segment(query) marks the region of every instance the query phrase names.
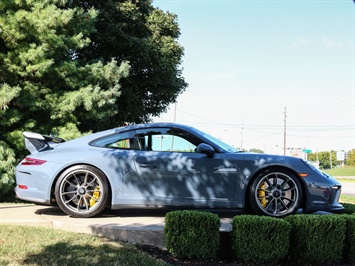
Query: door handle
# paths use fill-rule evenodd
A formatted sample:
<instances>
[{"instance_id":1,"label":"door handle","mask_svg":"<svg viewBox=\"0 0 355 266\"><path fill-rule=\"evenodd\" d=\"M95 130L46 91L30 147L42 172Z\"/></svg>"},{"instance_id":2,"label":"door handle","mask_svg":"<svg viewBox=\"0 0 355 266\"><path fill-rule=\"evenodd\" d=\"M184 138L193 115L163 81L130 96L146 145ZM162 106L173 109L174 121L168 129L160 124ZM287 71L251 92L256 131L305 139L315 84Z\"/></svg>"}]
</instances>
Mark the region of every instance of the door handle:
<instances>
[{"instance_id":1,"label":"door handle","mask_svg":"<svg viewBox=\"0 0 355 266\"><path fill-rule=\"evenodd\" d=\"M143 168L155 169L157 169L160 167L156 164L148 163L143 163L138 165Z\"/></svg>"},{"instance_id":2,"label":"door handle","mask_svg":"<svg viewBox=\"0 0 355 266\"><path fill-rule=\"evenodd\" d=\"M194 167L191 167L187 169L190 170L188 171L195 173L200 173L200 170Z\"/></svg>"}]
</instances>

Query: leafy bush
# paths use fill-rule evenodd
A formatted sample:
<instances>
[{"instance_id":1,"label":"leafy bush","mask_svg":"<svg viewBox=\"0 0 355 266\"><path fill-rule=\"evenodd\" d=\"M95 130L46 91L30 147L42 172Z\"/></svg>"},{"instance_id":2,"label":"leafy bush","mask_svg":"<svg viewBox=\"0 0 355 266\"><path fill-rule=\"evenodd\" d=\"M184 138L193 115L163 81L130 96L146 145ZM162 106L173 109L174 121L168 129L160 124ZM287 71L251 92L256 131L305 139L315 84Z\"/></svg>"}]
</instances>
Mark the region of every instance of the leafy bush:
<instances>
[{"instance_id":1,"label":"leafy bush","mask_svg":"<svg viewBox=\"0 0 355 266\"><path fill-rule=\"evenodd\" d=\"M290 256L291 260L301 263L333 263L341 261L346 232L346 220L343 215L293 215L285 218L286 221L290 222L292 226L291 237L292 248L290 250Z\"/></svg>"},{"instance_id":2,"label":"leafy bush","mask_svg":"<svg viewBox=\"0 0 355 266\"><path fill-rule=\"evenodd\" d=\"M344 210L342 212L347 214L351 214L355 213L355 204L341 202L342 206L343 204Z\"/></svg>"},{"instance_id":3,"label":"leafy bush","mask_svg":"<svg viewBox=\"0 0 355 266\"><path fill-rule=\"evenodd\" d=\"M219 235L220 221L218 215L206 212L184 210L182 211L176 211L167 213L165 219L165 225L164 230L165 242L167 250L177 258L200 259L211 259L216 258L219 246Z\"/></svg>"},{"instance_id":4,"label":"leafy bush","mask_svg":"<svg viewBox=\"0 0 355 266\"><path fill-rule=\"evenodd\" d=\"M355 264L355 214L351 214L353 215L342 215L345 217L346 221L347 228L346 233L346 237L343 255L344 259L350 263Z\"/></svg>"},{"instance_id":5,"label":"leafy bush","mask_svg":"<svg viewBox=\"0 0 355 266\"><path fill-rule=\"evenodd\" d=\"M235 216L232 221L232 247L233 253L237 258L242 260L247 263L255 263L262 264L275 263L287 256L290 242L289 243L289 238L291 230L291 225L284 220L270 217L249 215L243 215L241 216Z\"/></svg>"}]
</instances>

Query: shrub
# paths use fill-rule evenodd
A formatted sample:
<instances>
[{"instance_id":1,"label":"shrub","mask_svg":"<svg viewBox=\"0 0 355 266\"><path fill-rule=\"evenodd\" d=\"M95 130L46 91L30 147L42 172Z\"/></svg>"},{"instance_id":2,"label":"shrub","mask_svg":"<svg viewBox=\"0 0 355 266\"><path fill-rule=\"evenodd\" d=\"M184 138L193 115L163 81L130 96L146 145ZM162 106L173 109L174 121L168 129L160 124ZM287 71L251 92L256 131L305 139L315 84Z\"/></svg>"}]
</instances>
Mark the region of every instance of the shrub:
<instances>
[{"instance_id":1,"label":"shrub","mask_svg":"<svg viewBox=\"0 0 355 266\"><path fill-rule=\"evenodd\" d=\"M284 220L270 217L249 215L243 215L239 216L235 216L232 221L232 231L231 235L232 241L232 249L233 255L247 263L252 263L265 264L276 263L288 255L289 243L290 245L289 238L292 225Z\"/></svg>"},{"instance_id":2,"label":"shrub","mask_svg":"<svg viewBox=\"0 0 355 266\"><path fill-rule=\"evenodd\" d=\"M342 202L341 204L343 205L344 209L342 212L342 213L351 214L355 213L355 204L347 203Z\"/></svg>"},{"instance_id":3,"label":"shrub","mask_svg":"<svg viewBox=\"0 0 355 266\"><path fill-rule=\"evenodd\" d=\"M346 219L340 215L293 215L285 218L292 226L291 237L292 249L290 249L290 256L293 261L307 263L332 263L339 262L342 258L342 254L346 231Z\"/></svg>"},{"instance_id":4,"label":"shrub","mask_svg":"<svg viewBox=\"0 0 355 266\"><path fill-rule=\"evenodd\" d=\"M355 264L355 214L351 214L353 215L342 215L345 217L346 221L347 228L346 233L346 237L343 256L345 260L349 262L350 263Z\"/></svg>"},{"instance_id":5,"label":"shrub","mask_svg":"<svg viewBox=\"0 0 355 266\"><path fill-rule=\"evenodd\" d=\"M206 212L184 210L182 211L175 211L167 213L165 219L165 225L164 230L165 242L167 250L176 257L182 259L186 258L191 259L216 259L219 246L219 235L220 221L218 215Z\"/></svg>"}]
</instances>

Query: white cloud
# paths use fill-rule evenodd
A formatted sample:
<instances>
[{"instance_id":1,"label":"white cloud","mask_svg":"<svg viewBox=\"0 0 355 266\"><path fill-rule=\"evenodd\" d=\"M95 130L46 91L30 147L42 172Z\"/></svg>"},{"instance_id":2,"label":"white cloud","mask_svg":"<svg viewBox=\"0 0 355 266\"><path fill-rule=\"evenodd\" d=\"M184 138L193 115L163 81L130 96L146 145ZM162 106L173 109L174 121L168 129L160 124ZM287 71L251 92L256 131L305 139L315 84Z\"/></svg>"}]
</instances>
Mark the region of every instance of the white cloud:
<instances>
[{"instance_id":1,"label":"white cloud","mask_svg":"<svg viewBox=\"0 0 355 266\"><path fill-rule=\"evenodd\" d=\"M310 42L310 40L303 37L301 37L297 39L293 44L293 46L304 46L309 44Z\"/></svg>"},{"instance_id":2,"label":"white cloud","mask_svg":"<svg viewBox=\"0 0 355 266\"><path fill-rule=\"evenodd\" d=\"M336 42L329 38L325 37L323 37L323 41L322 39L323 45L327 48L334 48L339 46Z\"/></svg>"}]
</instances>

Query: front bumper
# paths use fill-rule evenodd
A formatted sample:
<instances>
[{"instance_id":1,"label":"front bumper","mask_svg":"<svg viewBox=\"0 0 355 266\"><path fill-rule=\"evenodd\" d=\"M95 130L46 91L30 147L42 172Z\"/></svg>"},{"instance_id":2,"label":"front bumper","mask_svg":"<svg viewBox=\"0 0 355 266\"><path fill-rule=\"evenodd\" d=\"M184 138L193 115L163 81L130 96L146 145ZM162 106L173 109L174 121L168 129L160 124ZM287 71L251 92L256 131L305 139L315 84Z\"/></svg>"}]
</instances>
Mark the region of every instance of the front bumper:
<instances>
[{"instance_id":1,"label":"front bumper","mask_svg":"<svg viewBox=\"0 0 355 266\"><path fill-rule=\"evenodd\" d=\"M339 199L341 194L341 183L331 176L324 174L320 174L316 173L311 175L304 179L306 181L307 191L308 189L306 205L304 207L304 212L324 211L333 212L337 212L342 210L345 208L339 203Z\"/></svg>"}]
</instances>

